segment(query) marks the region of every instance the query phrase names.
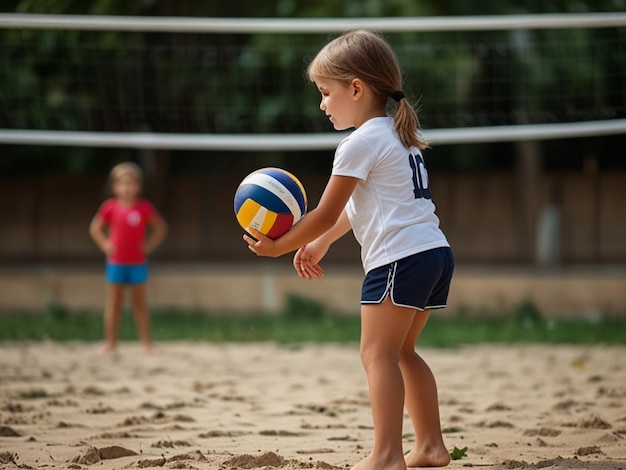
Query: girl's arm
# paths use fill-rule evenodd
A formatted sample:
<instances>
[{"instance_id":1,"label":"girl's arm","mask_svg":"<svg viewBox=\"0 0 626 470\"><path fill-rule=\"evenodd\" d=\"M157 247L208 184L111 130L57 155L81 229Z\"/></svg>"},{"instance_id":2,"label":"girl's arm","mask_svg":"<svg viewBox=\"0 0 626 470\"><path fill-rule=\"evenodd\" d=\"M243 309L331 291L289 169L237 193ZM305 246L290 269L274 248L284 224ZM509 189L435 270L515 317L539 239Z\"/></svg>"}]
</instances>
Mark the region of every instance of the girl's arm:
<instances>
[{"instance_id":1,"label":"girl's arm","mask_svg":"<svg viewBox=\"0 0 626 470\"><path fill-rule=\"evenodd\" d=\"M161 215L157 213L150 221L150 232L145 242L144 247L144 251L146 255L150 254L152 252L162 243L166 236L168 231L168 227L167 224Z\"/></svg>"},{"instance_id":2,"label":"girl's arm","mask_svg":"<svg viewBox=\"0 0 626 470\"><path fill-rule=\"evenodd\" d=\"M316 239L330 230L335 226L343 211L346 204L359 180L353 177L332 175L316 208L308 213L283 236L275 240L270 239L254 229L250 229L250 232L257 240L247 235L242 236L248 244L249 249L259 256L277 257L300 248ZM339 228L345 228L343 221ZM342 234L349 230L349 226Z\"/></svg>"},{"instance_id":3,"label":"girl's arm","mask_svg":"<svg viewBox=\"0 0 626 470\"><path fill-rule=\"evenodd\" d=\"M92 220L89 227L89 232L92 238L104 254L108 256L112 254L114 250L114 246L109 240L106 231L107 224L100 216L96 214Z\"/></svg>"}]
</instances>

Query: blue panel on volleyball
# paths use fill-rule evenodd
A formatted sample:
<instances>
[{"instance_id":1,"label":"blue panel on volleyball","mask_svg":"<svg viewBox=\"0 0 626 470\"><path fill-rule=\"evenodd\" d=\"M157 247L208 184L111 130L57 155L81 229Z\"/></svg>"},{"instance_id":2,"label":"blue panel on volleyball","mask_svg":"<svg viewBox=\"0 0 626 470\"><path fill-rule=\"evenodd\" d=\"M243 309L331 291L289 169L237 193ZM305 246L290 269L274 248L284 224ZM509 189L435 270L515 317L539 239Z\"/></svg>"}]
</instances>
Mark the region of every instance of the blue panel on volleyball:
<instances>
[{"instance_id":1,"label":"blue panel on volleyball","mask_svg":"<svg viewBox=\"0 0 626 470\"><path fill-rule=\"evenodd\" d=\"M303 189L294 178L284 171L280 169L276 168L268 168L263 171L282 183L289 191L294 196L302 193ZM301 211L301 215L306 213L306 200L296 197L296 201L297 201Z\"/></svg>"},{"instance_id":2,"label":"blue panel on volleyball","mask_svg":"<svg viewBox=\"0 0 626 470\"><path fill-rule=\"evenodd\" d=\"M288 206L277 196L271 192L255 184L242 184L239 188L236 194L235 205L235 209L241 206L247 199L251 199L266 209L276 213L290 213ZM285 184L282 180L281 183Z\"/></svg>"}]
</instances>

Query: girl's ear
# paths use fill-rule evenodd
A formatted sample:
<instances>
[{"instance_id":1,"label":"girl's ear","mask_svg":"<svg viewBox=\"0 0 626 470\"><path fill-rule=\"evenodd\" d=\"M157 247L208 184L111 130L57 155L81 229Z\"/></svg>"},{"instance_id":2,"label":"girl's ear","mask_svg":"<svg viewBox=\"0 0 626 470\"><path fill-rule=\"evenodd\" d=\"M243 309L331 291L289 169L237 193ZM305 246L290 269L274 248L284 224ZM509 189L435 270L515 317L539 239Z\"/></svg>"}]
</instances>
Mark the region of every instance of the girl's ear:
<instances>
[{"instance_id":1,"label":"girl's ear","mask_svg":"<svg viewBox=\"0 0 626 470\"><path fill-rule=\"evenodd\" d=\"M350 84L351 91L353 100L357 100L362 97L364 90L364 84L360 79L356 78L355 77Z\"/></svg>"}]
</instances>

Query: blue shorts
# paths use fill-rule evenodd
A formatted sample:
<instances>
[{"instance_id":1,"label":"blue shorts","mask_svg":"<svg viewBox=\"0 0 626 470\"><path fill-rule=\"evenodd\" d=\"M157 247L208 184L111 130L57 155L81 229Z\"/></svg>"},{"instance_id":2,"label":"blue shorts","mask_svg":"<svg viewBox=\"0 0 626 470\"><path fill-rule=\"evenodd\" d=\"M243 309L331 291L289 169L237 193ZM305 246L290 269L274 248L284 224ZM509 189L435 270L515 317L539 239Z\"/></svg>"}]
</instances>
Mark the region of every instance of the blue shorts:
<instances>
[{"instance_id":1,"label":"blue shorts","mask_svg":"<svg viewBox=\"0 0 626 470\"><path fill-rule=\"evenodd\" d=\"M389 294L394 305L414 308L420 310L443 308L446 306L450 285L454 269L454 261L452 250L447 247L442 247L415 254L381 267L376 268L368 272L363 282L361 298L361 304L381 304Z\"/></svg>"},{"instance_id":2,"label":"blue shorts","mask_svg":"<svg viewBox=\"0 0 626 470\"><path fill-rule=\"evenodd\" d=\"M108 282L114 284L141 284L146 282L148 277L147 263L132 265L123 265L108 263L107 262L105 270L105 277Z\"/></svg>"}]
</instances>

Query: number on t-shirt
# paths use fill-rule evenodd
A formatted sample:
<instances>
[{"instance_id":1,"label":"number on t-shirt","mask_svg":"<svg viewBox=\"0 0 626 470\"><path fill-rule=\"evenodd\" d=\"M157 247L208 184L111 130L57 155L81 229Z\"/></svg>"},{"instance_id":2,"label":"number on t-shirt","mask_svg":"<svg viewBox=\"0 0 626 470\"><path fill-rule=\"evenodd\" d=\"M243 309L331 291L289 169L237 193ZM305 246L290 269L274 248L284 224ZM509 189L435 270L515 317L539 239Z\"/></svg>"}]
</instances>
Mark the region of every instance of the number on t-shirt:
<instances>
[{"instance_id":1,"label":"number on t-shirt","mask_svg":"<svg viewBox=\"0 0 626 470\"><path fill-rule=\"evenodd\" d=\"M423 198L426 199L431 199L431 193L429 183L428 174L423 160L420 154L416 155L409 154L409 163L412 170L412 178L414 189L414 193L415 199Z\"/></svg>"}]
</instances>

